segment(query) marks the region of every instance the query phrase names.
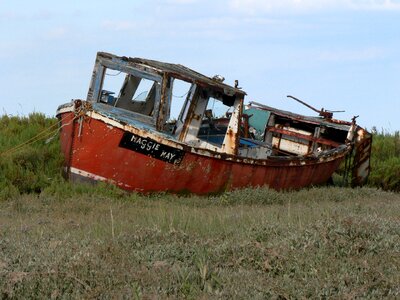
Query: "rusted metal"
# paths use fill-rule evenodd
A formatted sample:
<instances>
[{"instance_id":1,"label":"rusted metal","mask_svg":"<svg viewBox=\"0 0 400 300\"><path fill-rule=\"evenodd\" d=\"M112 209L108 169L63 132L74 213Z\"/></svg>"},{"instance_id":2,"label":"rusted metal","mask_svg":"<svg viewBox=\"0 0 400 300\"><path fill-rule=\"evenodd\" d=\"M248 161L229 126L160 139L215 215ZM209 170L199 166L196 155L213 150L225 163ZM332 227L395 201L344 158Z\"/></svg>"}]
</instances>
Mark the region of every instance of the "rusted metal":
<instances>
[{"instance_id":1,"label":"rusted metal","mask_svg":"<svg viewBox=\"0 0 400 300\"><path fill-rule=\"evenodd\" d=\"M159 108L161 113L157 114L158 115L156 123L156 129L162 131L164 128L167 116L168 107L166 104L167 100L168 102L167 96L168 94L167 89L170 88L170 80L171 80L167 73L165 73L164 75L163 73L163 78L161 92L161 97L159 105Z\"/></svg>"},{"instance_id":2,"label":"rusted metal","mask_svg":"<svg viewBox=\"0 0 400 300\"><path fill-rule=\"evenodd\" d=\"M332 119L334 111L335 112L345 112L343 111L336 111L326 110L323 108L322 108L319 110L310 105L303 101L293 96L289 95L286 97L291 98L300 103L304 105L314 111L320 114L318 115L320 116L327 119Z\"/></svg>"},{"instance_id":3,"label":"rusted metal","mask_svg":"<svg viewBox=\"0 0 400 300\"><path fill-rule=\"evenodd\" d=\"M143 192L158 191L171 191L175 192L186 191L201 194L213 193L237 188L261 186L268 186L275 189L296 189L306 186L320 184L327 181L333 171L337 169L346 152L342 151L327 159L316 158L305 160L292 160L273 157L268 160L264 160L262 165L254 164L252 160L246 163L246 159L227 155L225 159L217 159L218 153L209 152L209 156L202 153L197 153L195 148L184 148L185 154L179 165L174 165L147 155L123 148L118 146L125 130L110 126L102 121L94 119L90 125L90 130L83 130L83 139L74 138L74 153L70 168L69 178L75 180L101 180L110 181L127 190ZM64 133L61 137L62 144L66 144L71 137ZM62 114L61 119L68 118L68 114ZM84 122L84 127L89 126L88 122ZM75 135L78 130L75 126ZM73 131L72 126L68 131Z\"/></svg>"},{"instance_id":4,"label":"rusted metal","mask_svg":"<svg viewBox=\"0 0 400 300\"><path fill-rule=\"evenodd\" d=\"M372 146L372 135L360 127L358 131L358 137L355 146L353 162L352 169L352 177L351 186L361 186L367 182L369 176L370 170L370 161Z\"/></svg>"},{"instance_id":5,"label":"rusted metal","mask_svg":"<svg viewBox=\"0 0 400 300\"><path fill-rule=\"evenodd\" d=\"M146 59L121 57L106 53L98 53L86 101L79 100L60 106L56 112L61 124L61 147L65 157L65 169L68 179L91 181L107 181L127 190L145 192L156 191L189 192L203 194L251 186L266 186L276 189L294 189L326 182L353 147L357 150L353 168L354 184L364 182L369 169L369 150L368 133L353 122L347 122L324 118L308 117L279 110L255 103L256 109L269 110L263 116L261 131L265 126L265 132L260 134L261 138L249 135L248 115L243 114L243 100L246 93L237 87L232 87L180 65L164 63ZM181 79L191 84L190 91L173 128L168 124L174 79ZM118 97L110 101L102 99L106 69L116 70L127 75L120 92L112 91ZM149 91L143 105L130 102L142 78L154 81L152 88L153 93ZM231 113L217 119L210 113L206 113L208 101L212 98L233 109Z\"/></svg>"},{"instance_id":6,"label":"rusted metal","mask_svg":"<svg viewBox=\"0 0 400 300\"><path fill-rule=\"evenodd\" d=\"M227 132L223 141L222 147L222 151L228 154L237 155L239 147L240 131L240 126L242 117L243 105L243 99L237 99L234 105L234 110L232 114L228 125Z\"/></svg>"},{"instance_id":7,"label":"rusted metal","mask_svg":"<svg viewBox=\"0 0 400 300\"><path fill-rule=\"evenodd\" d=\"M250 105L255 105L259 109L260 109L272 112L277 115L289 118L300 122L304 122L312 124L318 124L326 126L331 127L337 128L341 130L346 130L346 126L351 126L352 122L334 119L329 119L314 117L306 116L286 111L274 108L254 101L249 101Z\"/></svg>"},{"instance_id":8,"label":"rusted metal","mask_svg":"<svg viewBox=\"0 0 400 300\"><path fill-rule=\"evenodd\" d=\"M243 137L248 138L249 138L249 118L253 115L249 115L244 113L242 114L243 124Z\"/></svg>"},{"instance_id":9,"label":"rusted metal","mask_svg":"<svg viewBox=\"0 0 400 300\"><path fill-rule=\"evenodd\" d=\"M273 132L295 137L309 141L315 142L333 147L337 147L341 144L327 139L321 138L316 138L310 135L306 135L287 130L280 128L272 127L268 127L267 131L272 132Z\"/></svg>"},{"instance_id":10,"label":"rusted metal","mask_svg":"<svg viewBox=\"0 0 400 300\"><path fill-rule=\"evenodd\" d=\"M320 114L319 115L325 118L329 118L328 119L332 118L333 114L331 113L326 112L323 108L320 110L319 110L315 108L303 101L293 96L289 95L286 97L291 98L307 107L316 112Z\"/></svg>"}]
</instances>

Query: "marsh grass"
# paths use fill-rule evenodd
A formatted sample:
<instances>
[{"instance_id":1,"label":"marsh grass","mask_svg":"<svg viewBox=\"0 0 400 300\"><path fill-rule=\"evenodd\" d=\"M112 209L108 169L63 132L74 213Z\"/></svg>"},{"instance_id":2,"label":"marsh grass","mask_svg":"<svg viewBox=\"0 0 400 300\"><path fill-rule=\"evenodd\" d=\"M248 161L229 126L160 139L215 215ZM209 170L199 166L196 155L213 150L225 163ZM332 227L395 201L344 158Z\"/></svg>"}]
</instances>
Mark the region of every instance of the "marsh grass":
<instances>
[{"instance_id":1,"label":"marsh grass","mask_svg":"<svg viewBox=\"0 0 400 300\"><path fill-rule=\"evenodd\" d=\"M193 298L210 297L233 298L322 298L326 297L347 298L394 298L400 295L400 220L400 195L369 189L318 188L300 192L276 193L267 189L255 189L256 200L252 198L251 190L239 191L212 197L142 196L135 194L100 194L107 187L102 187L90 194L77 188L60 201L56 193L48 190L40 195L26 195L0 204L0 287L3 298L71 298L153 298Z\"/></svg>"}]
</instances>

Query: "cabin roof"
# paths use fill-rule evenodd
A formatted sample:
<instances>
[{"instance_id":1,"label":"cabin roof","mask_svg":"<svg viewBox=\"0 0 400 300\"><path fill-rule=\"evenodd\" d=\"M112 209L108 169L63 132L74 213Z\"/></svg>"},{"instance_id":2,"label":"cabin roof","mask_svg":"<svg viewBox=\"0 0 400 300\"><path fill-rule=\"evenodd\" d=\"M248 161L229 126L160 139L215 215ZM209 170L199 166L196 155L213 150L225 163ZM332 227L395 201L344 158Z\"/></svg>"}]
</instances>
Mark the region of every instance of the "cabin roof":
<instances>
[{"instance_id":1,"label":"cabin roof","mask_svg":"<svg viewBox=\"0 0 400 300\"><path fill-rule=\"evenodd\" d=\"M120 59L126 61L131 64L137 64L141 65L145 67L149 67L159 74L167 74L179 79L194 83L200 86L213 88L230 96L237 95L243 97L247 94L243 90L236 88L206 76L180 64L176 64L147 59L134 57L119 57L109 53L99 52L98 55L108 57Z\"/></svg>"}]
</instances>

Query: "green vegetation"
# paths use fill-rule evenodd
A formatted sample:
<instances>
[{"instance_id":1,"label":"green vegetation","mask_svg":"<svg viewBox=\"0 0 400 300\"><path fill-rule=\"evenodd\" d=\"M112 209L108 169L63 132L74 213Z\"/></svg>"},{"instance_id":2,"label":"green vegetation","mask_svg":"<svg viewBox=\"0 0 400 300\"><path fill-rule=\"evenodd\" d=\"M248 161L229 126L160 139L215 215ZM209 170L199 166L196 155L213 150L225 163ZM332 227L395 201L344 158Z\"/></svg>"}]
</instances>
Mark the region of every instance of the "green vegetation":
<instances>
[{"instance_id":1,"label":"green vegetation","mask_svg":"<svg viewBox=\"0 0 400 300\"><path fill-rule=\"evenodd\" d=\"M37 135L52 126L54 131L57 127L57 120L54 118L47 118L42 114L34 113L26 117L10 117L6 115L0 118L0 200L9 198L24 193L40 193L44 188L61 180L61 168L63 159L60 152L60 148L57 133L58 132L46 131L41 135L42 139L36 142L17 149L14 152L9 150L30 140Z\"/></svg>"},{"instance_id":2,"label":"green vegetation","mask_svg":"<svg viewBox=\"0 0 400 300\"><path fill-rule=\"evenodd\" d=\"M373 144L371 162L372 171L369 180L370 185L378 187L387 190L392 190L400 192L400 134L399 130L392 134L383 131L379 133L373 128Z\"/></svg>"},{"instance_id":3,"label":"green vegetation","mask_svg":"<svg viewBox=\"0 0 400 300\"><path fill-rule=\"evenodd\" d=\"M0 298L185 298L249 298L253 299L318 298L400 298L400 194L369 188L322 187L282 193L266 189L248 189L207 197L160 194L145 196L127 193L115 187L101 184L95 186L72 184L63 180L61 174L62 159L57 138L44 141L53 134L14 153L3 152L31 138L57 122L40 114L32 114L28 118L3 116L0 120L0 170L0 214ZM374 132L371 185L399 191L399 136Z\"/></svg>"}]
</instances>

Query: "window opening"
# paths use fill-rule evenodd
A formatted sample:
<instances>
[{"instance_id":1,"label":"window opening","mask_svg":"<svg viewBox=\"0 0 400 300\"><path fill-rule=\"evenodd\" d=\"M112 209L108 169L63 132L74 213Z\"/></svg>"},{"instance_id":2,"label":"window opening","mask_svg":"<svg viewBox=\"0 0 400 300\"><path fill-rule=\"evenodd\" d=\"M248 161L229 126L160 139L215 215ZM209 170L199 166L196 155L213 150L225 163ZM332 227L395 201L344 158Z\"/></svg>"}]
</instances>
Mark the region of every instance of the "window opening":
<instances>
[{"instance_id":1,"label":"window opening","mask_svg":"<svg viewBox=\"0 0 400 300\"><path fill-rule=\"evenodd\" d=\"M188 82L174 78L173 83L171 102L170 116L170 120L178 120L183 121L186 116L189 105L190 107L190 103L188 104L186 100L188 98L192 84Z\"/></svg>"},{"instance_id":2,"label":"window opening","mask_svg":"<svg viewBox=\"0 0 400 300\"><path fill-rule=\"evenodd\" d=\"M111 69L106 69L101 95L100 102L141 114L149 116L153 116L154 112L154 107L157 95L159 94L160 86L158 82Z\"/></svg>"},{"instance_id":3,"label":"window opening","mask_svg":"<svg viewBox=\"0 0 400 300\"><path fill-rule=\"evenodd\" d=\"M218 145L222 145L229 123L230 118L228 110L229 112L230 106L224 105L222 101L215 97L211 96L208 100L208 102L198 136L199 139Z\"/></svg>"},{"instance_id":4,"label":"window opening","mask_svg":"<svg viewBox=\"0 0 400 300\"><path fill-rule=\"evenodd\" d=\"M101 92L100 101L107 104L114 105L124 81L126 74L119 71L114 70L106 69L103 85L102 91Z\"/></svg>"},{"instance_id":5,"label":"window opening","mask_svg":"<svg viewBox=\"0 0 400 300\"><path fill-rule=\"evenodd\" d=\"M167 122L167 130L171 133L176 133L176 129L181 127L187 115L189 107L190 107L192 83L187 82L176 78L171 78L172 86L172 91L171 91L169 116Z\"/></svg>"},{"instance_id":6,"label":"window opening","mask_svg":"<svg viewBox=\"0 0 400 300\"><path fill-rule=\"evenodd\" d=\"M142 78L139 83L139 86L137 87L135 92L131 100L132 101L142 102L146 101L146 100L149 95L154 84L154 81Z\"/></svg>"}]
</instances>

